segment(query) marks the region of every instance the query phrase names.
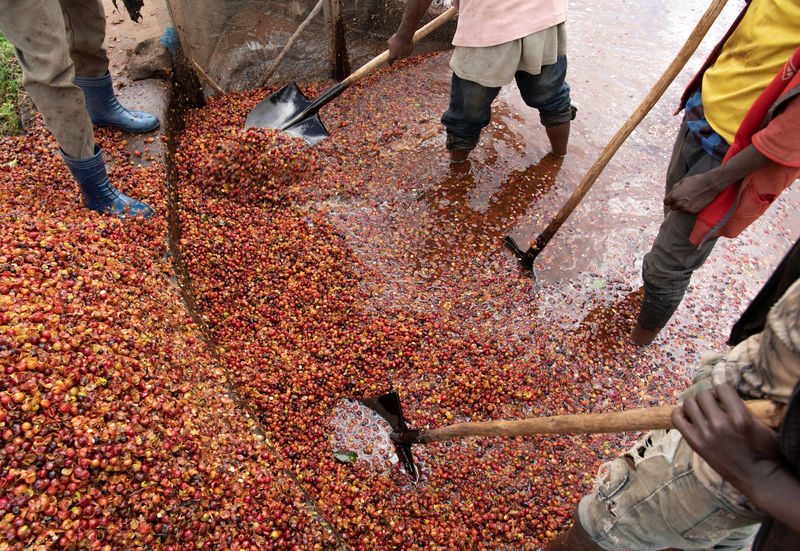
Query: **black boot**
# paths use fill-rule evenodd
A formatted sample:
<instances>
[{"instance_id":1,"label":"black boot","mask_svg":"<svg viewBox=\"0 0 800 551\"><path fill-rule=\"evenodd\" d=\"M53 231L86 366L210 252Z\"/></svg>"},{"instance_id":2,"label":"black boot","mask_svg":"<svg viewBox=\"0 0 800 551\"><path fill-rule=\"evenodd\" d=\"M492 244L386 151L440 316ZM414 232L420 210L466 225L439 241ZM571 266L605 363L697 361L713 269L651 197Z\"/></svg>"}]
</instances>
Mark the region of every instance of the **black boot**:
<instances>
[{"instance_id":1,"label":"black boot","mask_svg":"<svg viewBox=\"0 0 800 551\"><path fill-rule=\"evenodd\" d=\"M105 213L115 214L121 217L141 215L148 218L154 214L153 209L147 205L129 197L122 193L114 187L108 178L105 165L100 148L95 145L95 155L84 159L76 159L69 157L61 150L62 158L80 187L87 207L93 210Z\"/></svg>"}]
</instances>

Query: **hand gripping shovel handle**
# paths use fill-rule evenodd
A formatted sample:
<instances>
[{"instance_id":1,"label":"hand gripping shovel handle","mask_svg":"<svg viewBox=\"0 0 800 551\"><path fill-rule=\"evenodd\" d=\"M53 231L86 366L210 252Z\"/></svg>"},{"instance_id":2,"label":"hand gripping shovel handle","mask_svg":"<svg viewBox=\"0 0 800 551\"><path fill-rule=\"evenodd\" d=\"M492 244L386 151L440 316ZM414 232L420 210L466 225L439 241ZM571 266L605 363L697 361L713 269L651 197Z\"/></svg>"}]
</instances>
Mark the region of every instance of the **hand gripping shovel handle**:
<instances>
[{"instance_id":1,"label":"hand gripping shovel handle","mask_svg":"<svg viewBox=\"0 0 800 551\"><path fill-rule=\"evenodd\" d=\"M538 434L607 433L613 433L674 428L670 417L675 406L664 406L607 413L564 415L505 421L471 422L459 423L436 429L419 429L392 433L392 440L404 443L429 443L473 436L494 436L511 437ZM744 402L748 409L757 417L771 427L778 427L783 416L785 406L769 400L753 400Z\"/></svg>"},{"instance_id":2,"label":"hand gripping shovel handle","mask_svg":"<svg viewBox=\"0 0 800 551\"><path fill-rule=\"evenodd\" d=\"M389 60L390 53L388 49L369 61L342 81L333 86L317 97L306 107L290 119L281 125L280 129L285 130L313 116L325 105L337 97L352 84L364 78L378 67ZM452 7L419 29L413 36L414 43L421 40L457 14L456 8Z\"/></svg>"},{"instance_id":3,"label":"hand gripping shovel handle","mask_svg":"<svg viewBox=\"0 0 800 551\"><path fill-rule=\"evenodd\" d=\"M520 260L523 268L532 269L534 259L546 246L555 234L588 192L613 156L633 131L657 102L691 57L725 5L728 0L713 0L672 62L653 87L647 96L609 142L588 171L577 188L545 229L534 241L527 250L520 254L521 250L510 237L503 242Z\"/></svg>"},{"instance_id":4,"label":"hand gripping shovel handle","mask_svg":"<svg viewBox=\"0 0 800 551\"><path fill-rule=\"evenodd\" d=\"M364 65L340 83L347 86L365 77L382 64L388 62L390 54L389 50L387 49ZM415 43L429 35L432 32L457 15L457 9L452 7L422 27L417 30L413 37Z\"/></svg>"}]
</instances>

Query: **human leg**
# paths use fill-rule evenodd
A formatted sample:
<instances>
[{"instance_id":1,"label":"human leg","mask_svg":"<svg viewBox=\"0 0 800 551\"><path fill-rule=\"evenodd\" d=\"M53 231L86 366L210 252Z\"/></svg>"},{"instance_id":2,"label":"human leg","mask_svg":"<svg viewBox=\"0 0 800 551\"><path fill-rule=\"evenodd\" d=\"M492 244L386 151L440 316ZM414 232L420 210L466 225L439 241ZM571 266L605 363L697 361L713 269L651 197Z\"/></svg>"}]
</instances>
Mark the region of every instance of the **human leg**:
<instances>
[{"instance_id":1,"label":"human leg","mask_svg":"<svg viewBox=\"0 0 800 551\"><path fill-rule=\"evenodd\" d=\"M628 453L605 464L600 468L595 488L580 501L577 515L582 527L593 541L605 550L614 551L629 549L640 551L655 551L673 547L688 550L742 551L748 547L763 517L760 513L724 501L709 491L695 474L692 450L677 431L653 431L644 435Z\"/></svg>"},{"instance_id":2,"label":"human leg","mask_svg":"<svg viewBox=\"0 0 800 551\"><path fill-rule=\"evenodd\" d=\"M95 143L92 123L86 109L84 93L73 83L74 65L67 53L69 48L66 34L64 16L57 0L26 0L22 2L11 0L0 0L0 30L13 45L23 70L23 83L60 147L65 162L79 185L87 206L91 209L120 215L141 214L147 216L153 213L151 208L122 194L108 180L101 152Z\"/></svg>"},{"instance_id":3,"label":"human leg","mask_svg":"<svg viewBox=\"0 0 800 551\"><path fill-rule=\"evenodd\" d=\"M93 155L95 145L92 123L86 110L84 96L81 90L73 84L74 66L68 54L68 47L63 16L57 0L26 0L22 2L11 0L0 0L0 30L13 46L23 71L23 85L43 117L48 128L66 154L74 158L84 158Z\"/></svg>"},{"instance_id":4,"label":"human leg","mask_svg":"<svg viewBox=\"0 0 800 551\"><path fill-rule=\"evenodd\" d=\"M570 129L570 121L575 119L577 109L571 103L570 88L565 80L567 68L567 56L561 55L554 64L542 66L540 74L534 75L521 70L516 73L515 78L522 97L527 105L537 109L540 115L540 120L546 131L553 153L558 156L566 155Z\"/></svg>"},{"instance_id":5,"label":"human leg","mask_svg":"<svg viewBox=\"0 0 800 551\"><path fill-rule=\"evenodd\" d=\"M160 125L156 115L148 113L126 109L118 101L114 93L111 77L108 71L108 59L103 44L105 37L105 16L101 0L59 0L63 16L70 55L75 65L75 74L74 83L82 89L85 97L86 107L92 122L97 126L114 126L131 133L142 133L152 131Z\"/></svg>"},{"instance_id":6,"label":"human leg","mask_svg":"<svg viewBox=\"0 0 800 551\"><path fill-rule=\"evenodd\" d=\"M712 251L717 239L712 238L698 248L689 240L697 215L666 208L664 219L651 249L643 259L642 275L645 293L639 315L631 339L637 345L648 345L671 318L683 298L693 272L703 264ZM666 178L666 195L684 177L705 172L719 166L719 162L705 152L695 140L684 121L678 134Z\"/></svg>"},{"instance_id":7,"label":"human leg","mask_svg":"<svg viewBox=\"0 0 800 551\"><path fill-rule=\"evenodd\" d=\"M103 45L105 38L106 20L103 6L101 0L59 0L65 24L65 30L69 47L69 54L75 66L75 74L80 77L88 77L93 78L102 77L107 73L109 63L106 51Z\"/></svg>"},{"instance_id":8,"label":"human leg","mask_svg":"<svg viewBox=\"0 0 800 551\"><path fill-rule=\"evenodd\" d=\"M447 141L446 146L450 153L452 162L462 162L466 159L470 151L476 147L482 130L491 121L491 104L499 92L499 87L485 87L475 82L462 79L453 72L449 108L443 115L441 120L447 130Z\"/></svg>"},{"instance_id":9,"label":"human leg","mask_svg":"<svg viewBox=\"0 0 800 551\"><path fill-rule=\"evenodd\" d=\"M151 207L122 193L113 186L108 178L105 165L100 148L96 147L93 156L83 159L76 159L68 157L62 150L62 158L73 176L79 185L87 207L93 210L116 215L121 217L141 215L148 218L154 214Z\"/></svg>"},{"instance_id":10,"label":"human leg","mask_svg":"<svg viewBox=\"0 0 800 551\"><path fill-rule=\"evenodd\" d=\"M573 517L573 526L563 532L546 546L545 551L605 551L602 547L595 542L583 527L576 511Z\"/></svg>"}]
</instances>

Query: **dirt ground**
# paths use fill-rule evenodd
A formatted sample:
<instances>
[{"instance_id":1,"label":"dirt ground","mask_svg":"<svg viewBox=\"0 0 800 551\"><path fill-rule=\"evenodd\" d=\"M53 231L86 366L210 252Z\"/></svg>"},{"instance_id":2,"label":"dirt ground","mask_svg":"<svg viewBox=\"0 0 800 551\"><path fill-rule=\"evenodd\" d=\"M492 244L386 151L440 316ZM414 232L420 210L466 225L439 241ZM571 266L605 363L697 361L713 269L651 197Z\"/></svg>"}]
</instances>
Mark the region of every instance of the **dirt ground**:
<instances>
[{"instance_id":1,"label":"dirt ground","mask_svg":"<svg viewBox=\"0 0 800 551\"><path fill-rule=\"evenodd\" d=\"M119 9L115 8L112 0L103 0L107 20L106 33L109 61L109 70L113 79L117 96L126 107L155 113L163 123L166 119L171 87L168 81L159 79L131 80L128 74L128 65L132 50L139 43L150 38L162 36L165 28L171 24L165 0L149 0L142 11L142 20L137 23L131 21L121 1L118 0ZM145 140L164 133L163 125L156 132L138 136L131 136L128 141L130 151L143 151L146 146L153 156L161 154L161 140L156 140L145 145ZM149 162L143 157L135 162L147 167Z\"/></svg>"}]
</instances>

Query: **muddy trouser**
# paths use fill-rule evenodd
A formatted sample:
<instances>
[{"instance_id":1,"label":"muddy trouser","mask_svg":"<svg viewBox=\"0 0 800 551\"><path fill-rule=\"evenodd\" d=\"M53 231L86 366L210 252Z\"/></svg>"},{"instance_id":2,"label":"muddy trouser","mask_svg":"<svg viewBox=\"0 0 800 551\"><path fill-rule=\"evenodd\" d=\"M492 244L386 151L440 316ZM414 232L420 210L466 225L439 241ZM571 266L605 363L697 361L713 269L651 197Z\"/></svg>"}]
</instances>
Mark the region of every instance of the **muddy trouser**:
<instances>
[{"instance_id":1,"label":"muddy trouser","mask_svg":"<svg viewBox=\"0 0 800 551\"><path fill-rule=\"evenodd\" d=\"M699 248L688 240L698 215L665 208L665 216L651 250L644 256L642 272L645 293L638 320L640 327L652 331L660 331L672 316L683 298L693 272L705 263L718 238L710 238ZM704 151L693 137L684 120L675 143L666 179L666 195L684 177L706 172L722 164Z\"/></svg>"},{"instance_id":2,"label":"muddy trouser","mask_svg":"<svg viewBox=\"0 0 800 551\"><path fill-rule=\"evenodd\" d=\"M447 130L447 149L453 150L470 151L476 147L482 130L491 121L491 104L500 91L500 87L487 87L475 82L463 79L453 73L452 78L449 108L443 115L441 120ZM574 119L576 110L571 104L569 85L565 81L567 66L567 56L561 55L554 64L542 66L540 74L535 75L522 71L517 71L515 77L521 96L527 105L538 109L542 126L558 126Z\"/></svg>"},{"instance_id":3,"label":"muddy trouser","mask_svg":"<svg viewBox=\"0 0 800 551\"><path fill-rule=\"evenodd\" d=\"M723 499L708 490L697 477L693 465L693 452L677 430L660 430L646 433L627 454L602 465L599 471L596 484L591 493L582 499L578 507L578 514L581 524L593 540L601 547L609 551L655 551L673 547L686 550L738 551L747 549L764 515L742 505L743 495L734 504Z\"/></svg>"},{"instance_id":4,"label":"muddy trouser","mask_svg":"<svg viewBox=\"0 0 800 551\"><path fill-rule=\"evenodd\" d=\"M0 30L14 47L23 71L23 84L59 145L68 156L75 158L86 158L94 155L94 136L92 124L85 106L84 93L73 82L73 77L103 77L108 69L108 59L103 45L106 21L101 0L0 0Z\"/></svg>"}]
</instances>

